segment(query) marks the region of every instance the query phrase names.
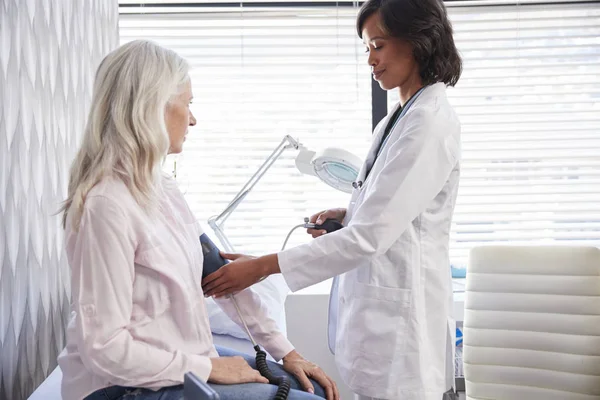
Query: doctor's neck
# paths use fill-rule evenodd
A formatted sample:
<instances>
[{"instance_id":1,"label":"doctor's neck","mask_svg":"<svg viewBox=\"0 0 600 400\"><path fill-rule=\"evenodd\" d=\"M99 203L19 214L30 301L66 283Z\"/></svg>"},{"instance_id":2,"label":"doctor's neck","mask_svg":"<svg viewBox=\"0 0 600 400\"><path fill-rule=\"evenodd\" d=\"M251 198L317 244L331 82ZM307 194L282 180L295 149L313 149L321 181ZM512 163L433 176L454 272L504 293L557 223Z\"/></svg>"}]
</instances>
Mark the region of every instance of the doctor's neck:
<instances>
[{"instance_id":1,"label":"doctor's neck","mask_svg":"<svg viewBox=\"0 0 600 400\"><path fill-rule=\"evenodd\" d=\"M409 78L402 84L398 87L400 98L400 103L403 108L409 100L417 91L423 87L422 81L420 75L416 74L417 75Z\"/></svg>"}]
</instances>

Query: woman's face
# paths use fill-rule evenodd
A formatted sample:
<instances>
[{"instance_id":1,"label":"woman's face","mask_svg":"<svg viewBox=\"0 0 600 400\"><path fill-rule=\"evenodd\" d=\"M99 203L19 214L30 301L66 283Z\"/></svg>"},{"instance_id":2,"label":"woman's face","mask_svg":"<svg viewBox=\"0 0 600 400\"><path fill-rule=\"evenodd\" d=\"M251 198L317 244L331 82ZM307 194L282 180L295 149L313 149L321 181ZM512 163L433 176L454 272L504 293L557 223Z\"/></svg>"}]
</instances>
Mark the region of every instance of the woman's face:
<instances>
[{"instance_id":1,"label":"woman's face","mask_svg":"<svg viewBox=\"0 0 600 400\"><path fill-rule=\"evenodd\" d=\"M409 42L401 39L389 36L384 30L379 13L374 13L364 23L362 32L363 42L367 48L368 58L368 63L372 69L373 78L379 83L382 89L389 90L408 85L412 85L416 79L420 80L419 71L419 67L413 55L413 49Z\"/></svg>"},{"instance_id":2,"label":"woman's face","mask_svg":"<svg viewBox=\"0 0 600 400\"><path fill-rule=\"evenodd\" d=\"M191 82L189 81L184 85L180 93L173 97L167 105L165 115L165 121L168 133L170 144L168 154L174 154L182 152L183 143L188 132L188 127L196 125L196 120L190 109L191 101L193 97L191 89Z\"/></svg>"}]
</instances>

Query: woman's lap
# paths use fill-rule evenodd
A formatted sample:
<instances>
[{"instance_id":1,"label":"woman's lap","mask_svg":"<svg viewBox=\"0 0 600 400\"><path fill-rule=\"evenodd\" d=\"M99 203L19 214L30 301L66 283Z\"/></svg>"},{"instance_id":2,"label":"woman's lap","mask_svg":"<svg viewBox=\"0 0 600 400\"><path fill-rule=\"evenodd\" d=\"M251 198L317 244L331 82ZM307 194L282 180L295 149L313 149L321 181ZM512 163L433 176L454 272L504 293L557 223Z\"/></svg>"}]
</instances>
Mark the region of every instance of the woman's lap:
<instances>
[{"instance_id":1,"label":"woman's lap","mask_svg":"<svg viewBox=\"0 0 600 400\"><path fill-rule=\"evenodd\" d=\"M209 384L219 395L221 400L265 400L272 399L277 391L277 387L273 385L254 383L249 384L227 385L219 385ZM153 391L145 389L138 389L133 391L118 398L118 400L183 400L184 389L182 385L165 388L158 391ZM319 398L308 393L296 390L291 390L287 400L311 400ZM195 399L184 399L186 400L193 400Z\"/></svg>"},{"instance_id":2,"label":"woman's lap","mask_svg":"<svg viewBox=\"0 0 600 400\"><path fill-rule=\"evenodd\" d=\"M219 395L221 400L250 400L263 399L265 400L272 399L275 395L277 391L277 386L267 384L253 383L248 384L232 385L210 385ZM288 400L315 400L320 398L304 391L292 389L288 396Z\"/></svg>"},{"instance_id":3,"label":"woman's lap","mask_svg":"<svg viewBox=\"0 0 600 400\"><path fill-rule=\"evenodd\" d=\"M303 391L303 390L298 380L293 376L288 373L283 369L282 365L271 361L267 361L269 368L274 375L280 376L285 375L289 377L291 384L291 388L295 390ZM236 351L225 347L216 346L218 352L220 356L224 357L231 356L242 356L249 364L252 368L257 369L255 357L242 353ZM311 383L313 384L315 390L315 394L320 397L324 398L326 397L323 389L318 383L311 379Z\"/></svg>"},{"instance_id":4,"label":"woman's lap","mask_svg":"<svg viewBox=\"0 0 600 400\"><path fill-rule=\"evenodd\" d=\"M85 399L88 400L183 400L183 385L169 387L156 391L145 389L110 387L97 392ZM263 399L267 400L273 398L278 388L274 385L255 383L228 385L221 385L209 383L209 386L219 394L221 400L248 400ZM274 362L268 361L269 368L276 375L286 375L290 378L292 391L291 389L287 400L318 400L319 397L303 391L297 379L286 372L280 364ZM230 349L217 346L217 350L220 356L224 357L233 356L242 356L252 367L256 369L256 365L254 357ZM311 380L315 389L315 394L323 398L325 397L323 389L315 382Z\"/></svg>"}]
</instances>

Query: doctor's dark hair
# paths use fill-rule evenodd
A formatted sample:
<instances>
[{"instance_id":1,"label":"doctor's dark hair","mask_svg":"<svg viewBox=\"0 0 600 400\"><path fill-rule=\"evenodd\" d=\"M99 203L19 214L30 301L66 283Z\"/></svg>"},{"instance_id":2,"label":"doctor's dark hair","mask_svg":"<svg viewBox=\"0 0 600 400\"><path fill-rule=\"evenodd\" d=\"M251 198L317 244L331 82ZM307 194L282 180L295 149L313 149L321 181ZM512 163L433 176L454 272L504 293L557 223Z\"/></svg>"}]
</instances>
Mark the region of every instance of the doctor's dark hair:
<instances>
[{"instance_id":1,"label":"doctor's dark hair","mask_svg":"<svg viewBox=\"0 0 600 400\"><path fill-rule=\"evenodd\" d=\"M459 81L462 70L462 61L454 42L452 27L442 0L367 0L358 13L356 26L358 35L362 40L362 30L367 19L375 13L379 13L383 26L384 31L390 36L406 40L412 45L415 59L419 66L422 83L427 85L443 81L446 85L453 86Z\"/></svg>"}]
</instances>

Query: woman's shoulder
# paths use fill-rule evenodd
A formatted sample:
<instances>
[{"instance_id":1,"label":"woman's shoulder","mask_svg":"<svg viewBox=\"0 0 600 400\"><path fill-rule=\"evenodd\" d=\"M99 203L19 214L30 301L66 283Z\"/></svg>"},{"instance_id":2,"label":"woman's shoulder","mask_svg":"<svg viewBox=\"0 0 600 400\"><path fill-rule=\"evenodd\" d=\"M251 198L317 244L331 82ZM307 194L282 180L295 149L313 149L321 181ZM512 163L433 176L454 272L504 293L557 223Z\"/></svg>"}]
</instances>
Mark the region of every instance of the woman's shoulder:
<instances>
[{"instance_id":1,"label":"woman's shoulder","mask_svg":"<svg viewBox=\"0 0 600 400\"><path fill-rule=\"evenodd\" d=\"M108 176L101 179L88 193L85 198L83 205L83 212L88 218L99 219L115 219L119 221L120 228L124 231L131 229L132 233L147 228L148 216L138 204L125 183L120 178L113 176Z\"/></svg>"},{"instance_id":2,"label":"woman's shoulder","mask_svg":"<svg viewBox=\"0 0 600 400\"><path fill-rule=\"evenodd\" d=\"M426 88L420 96L416 100L407 114L407 119L414 123L421 124L427 126L432 124L442 126L446 130L453 126L460 130L460 123L454 109L448 100L446 93L446 88L444 83L437 83Z\"/></svg>"},{"instance_id":3,"label":"woman's shoulder","mask_svg":"<svg viewBox=\"0 0 600 400\"><path fill-rule=\"evenodd\" d=\"M415 100L411 108L414 114L421 113L435 113L441 109L439 108L444 108L449 105L447 101L447 96L445 84L441 83L435 83L435 84L425 87L420 94Z\"/></svg>"},{"instance_id":4,"label":"woman's shoulder","mask_svg":"<svg viewBox=\"0 0 600 400\"><path fill-rule=\"evenodd\" d=\"M106 176L99 181L88 193L85 200L92 198L103 198L122 207L128 205L132 202L135 202L128 188L122 180L113 176Z\"/></svg>"},{"instance_id":5,"label":"woman's shoulder","mask_svg":"<svg viewBox=\"0 0 600 400\"><path fill-rule=\"evenodd\" d=\"M127 225L132 213L128 209L131 196L123 182L112 177L103 178L89 190L81 206L81 212L77 212L73 208L68 212L66 224L66 228L67 236L79 233L80 222L98 219L104 221L111 219L118 219L120 224L123 228ZM78 218L79 222L75 223L74 218Z\"/></svg>"}]
</instances>

